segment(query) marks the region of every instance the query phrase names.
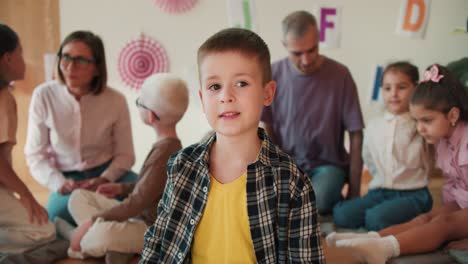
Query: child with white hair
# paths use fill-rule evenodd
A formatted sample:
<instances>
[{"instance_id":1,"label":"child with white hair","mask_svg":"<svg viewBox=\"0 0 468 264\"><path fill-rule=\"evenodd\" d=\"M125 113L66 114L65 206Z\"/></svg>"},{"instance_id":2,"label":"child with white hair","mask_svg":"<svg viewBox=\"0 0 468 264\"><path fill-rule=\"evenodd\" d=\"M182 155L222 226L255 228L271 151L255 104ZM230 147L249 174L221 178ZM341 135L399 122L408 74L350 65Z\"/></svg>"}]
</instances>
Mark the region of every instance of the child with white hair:
<instances>
[{"instance_id":1,"label":"child with white hair","mask_svg":"<svg viewBox=\"0 0 468 264\"><path fill-rule=\"evenodd\" d=\"M70 257L83 258L88 256L97 257L106 256L106 263L126 263L135 253L139 253L143 249L144 241L143 236L148 226L152 225L155 220L157 212L155 206L161 198L167 177L166 172L166 164L170 156L182 148L181 143L176 132L176 125L183 116L188 106L188 90L184 81L172 74L166 73L160 73L151 76L144 81L140 96L136 101L139 111L141 120L147 125L153 128L157 136L157 140L150 151L142 167L137 182L133 183L109 183L99 186L95 192L80 189L73 192L68 205L71 214L78 225L73 233L70 244L69 253ZM128 197L121 202L115 199L117 197Z\"/></svg>"}]
</instances>

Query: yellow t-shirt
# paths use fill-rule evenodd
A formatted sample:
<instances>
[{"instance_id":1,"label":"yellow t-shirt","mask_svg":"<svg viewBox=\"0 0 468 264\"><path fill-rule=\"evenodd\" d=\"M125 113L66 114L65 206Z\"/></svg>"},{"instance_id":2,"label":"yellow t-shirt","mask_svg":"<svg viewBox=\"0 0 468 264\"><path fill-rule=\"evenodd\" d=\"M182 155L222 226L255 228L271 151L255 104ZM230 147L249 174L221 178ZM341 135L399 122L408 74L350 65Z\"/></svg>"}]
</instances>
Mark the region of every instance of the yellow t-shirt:
<instances>
[{"instance_id":1,"label":"yellow t-shirt","mask_svg":"<svg viewBox=\"0 0 468 264\"><path fill-rule=\"evenodd\" d=\"M211 183L206 206L201 219L196 229L191 253L193 264L207 264L214 263L218 264L227 263L255 263L256 259L251 236L247 210L246 191L246 172L241 177L227 184L222 184L211 176Z\"/></svg>"}]
</instances>

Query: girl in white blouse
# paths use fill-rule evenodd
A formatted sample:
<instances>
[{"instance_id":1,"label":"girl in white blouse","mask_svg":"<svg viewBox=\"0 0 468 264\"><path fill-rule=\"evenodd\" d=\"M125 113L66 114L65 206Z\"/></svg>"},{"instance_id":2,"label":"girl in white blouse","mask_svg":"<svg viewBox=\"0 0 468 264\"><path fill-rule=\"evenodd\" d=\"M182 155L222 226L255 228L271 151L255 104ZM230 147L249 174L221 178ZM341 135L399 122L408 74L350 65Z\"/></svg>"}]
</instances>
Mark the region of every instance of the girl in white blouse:
<instances>
[{"instance_id":1,"label":"girl in white blouse","mask_svg":"<svg viewBox=\"0 0 468 264\"><path fill-rule=\"evenodd\" d=\"M378 231L389 226L402 223L428 211L432 208L432 197L427 187L429 174L431 166L431 156L421 135L417 132L416 123L409 114L409 100L419 80L419 73L417 67L407 62L397 62L387 66L384 71L381 91L386 110L383 116L370 121L365 131L363 150L363 159L372 177L369 187L369 192L363 197L343 202L336 205L333 211L335 225L346 228L358 228L363 227L371 231Z\"/></svg>"}]
</instances>

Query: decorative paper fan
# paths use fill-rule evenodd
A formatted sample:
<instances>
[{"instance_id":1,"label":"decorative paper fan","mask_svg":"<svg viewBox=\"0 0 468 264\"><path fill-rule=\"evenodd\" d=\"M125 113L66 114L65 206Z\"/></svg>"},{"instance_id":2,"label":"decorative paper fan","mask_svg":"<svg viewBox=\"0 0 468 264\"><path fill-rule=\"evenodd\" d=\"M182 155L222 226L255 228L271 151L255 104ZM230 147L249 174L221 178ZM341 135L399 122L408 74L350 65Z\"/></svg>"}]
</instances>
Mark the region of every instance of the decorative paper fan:
<instances>
[{"instance_id":1,"label":"decorative paper fan","mask_svg":"<svg viewBox=\"0 0 468 264\"><path fill-rule=\"evenodd\" d=\"M131 41L121 50L118 61L118 68L122 81L127 85L135 89L140 89L141 86L144 80L152 74L160 72L167 72L169 69L169 63L167 54L163 47L155 40L143 35L138 39Z\"/></svg>"},{"instance_id":2,"label":"decorative paper fan","mask_svg":"<svg viewBox=\"0 0 468 264\"><path fill-rule=\"evenodd\" d=\"M152 0L155 4L166 12L171 13L179 13L187 11L191 9L196 4L197 0Z\"/></svg>"}]
</instances>

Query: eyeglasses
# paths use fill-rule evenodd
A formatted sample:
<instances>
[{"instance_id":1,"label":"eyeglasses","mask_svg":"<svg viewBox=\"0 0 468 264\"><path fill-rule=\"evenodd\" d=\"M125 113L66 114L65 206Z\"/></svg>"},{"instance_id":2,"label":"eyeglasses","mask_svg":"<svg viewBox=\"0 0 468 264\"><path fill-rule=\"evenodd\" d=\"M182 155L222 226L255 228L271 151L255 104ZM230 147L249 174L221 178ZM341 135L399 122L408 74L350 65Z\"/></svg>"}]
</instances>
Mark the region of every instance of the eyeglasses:
<instances>
[{"instance_id":1,"label":"eyeglasses","mask_svg":"<svg viewBox=\"0 0 468 264\"><path fill-rule=\"evenodd\" d=\"M59 54L60 61L60 65L63 67L67 67L72 63L77 67L82 68L86 67L91 64L94 64L95 62L94 60L86 58L79 56L73 57L67 54L61 54L60 56Z\"/></svg>"},{"instance_id":2,"label":"eyeglasses","mask_svg":"<svg viewBox=\"0 0 468 264\"><path fill-rule=\"evenodd\" d=\"M140 98L137 98L135 104L136 102L136 106L144 109L149 111L153 113L156 119L156 120L160 121L160 119L158 115L151 109L140 102Z\"/></svg>"}]
</instances>

